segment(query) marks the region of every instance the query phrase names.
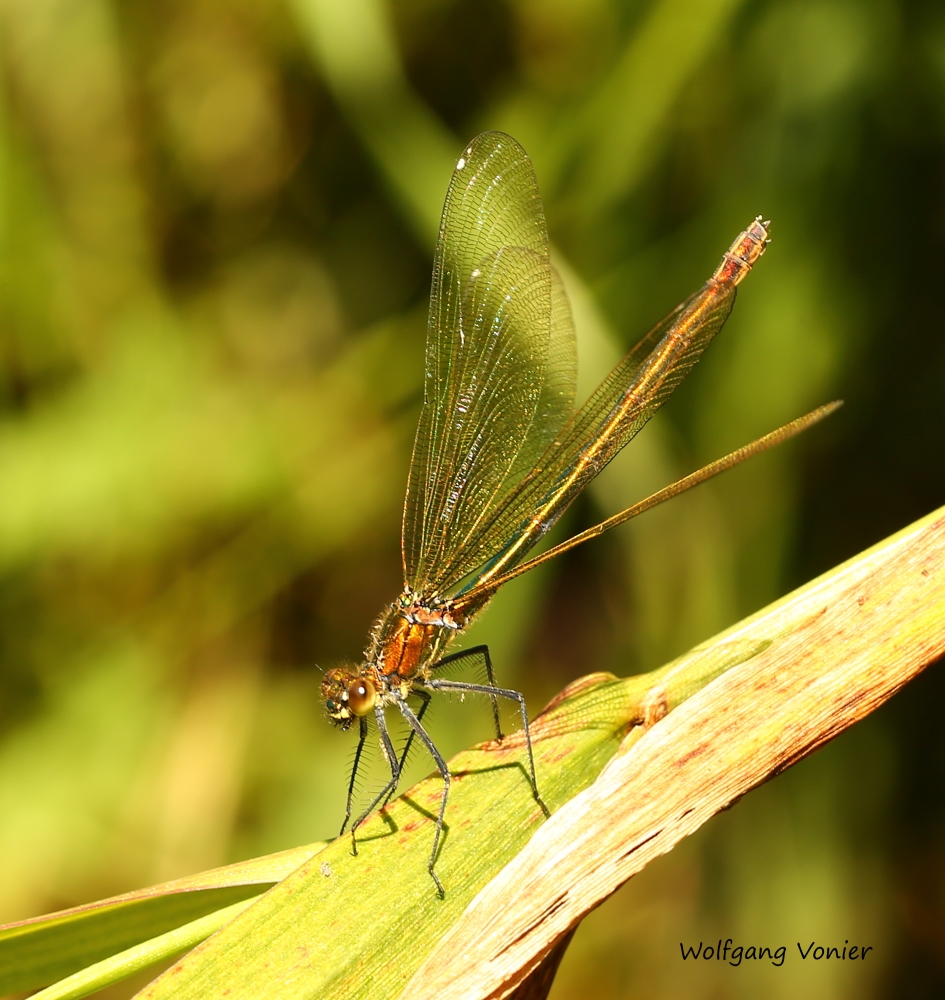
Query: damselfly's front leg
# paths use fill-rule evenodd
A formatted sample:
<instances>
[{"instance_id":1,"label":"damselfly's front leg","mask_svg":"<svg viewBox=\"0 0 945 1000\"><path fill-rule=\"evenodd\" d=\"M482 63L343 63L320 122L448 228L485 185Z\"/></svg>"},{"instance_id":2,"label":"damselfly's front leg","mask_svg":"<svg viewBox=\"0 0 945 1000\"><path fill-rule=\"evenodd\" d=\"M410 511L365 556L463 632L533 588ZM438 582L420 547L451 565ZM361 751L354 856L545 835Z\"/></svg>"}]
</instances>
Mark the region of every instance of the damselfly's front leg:
<instances>
[{"instance_id":1,"label":"damselfly's front leg","mask_svg":"<svg viewBox=\"0 0 945 1000\"><path fill-rule=\"evenodd\" d=\"M428 692L418 688L414 688L411 693L416 695L422 702L417 714L417 718L418 722L422 722L423 717L431 701L431 696ZM404 766L409 754L414 737L416 734L412 727L409 733L399 760L399 770L402 774ZM396 789L392 788L389 792L384 804L386 805L394 793Z\"/></svg>"},{"instance_id":2,"label":"damselfly's front leg","mask_svg":"<svg viewBox=\"0 0 945 1000\"><path fill-rule=\"evenodd\" d=\"M345 816L338 836L343 834L350 819L355 785L361 758L368 733L368 723L366 717L360 717L359 722L359 739L354 758L348 787Z\"/></svg>"},{"instance_id":3,"label":"damselfly's front leg","mask_svg":"<svg viewBox=\"0 0 945 1000\"><path fill-rule=\"evenodd\" d=\"M382 745L382 749L391 769L391 779L374 799L368 807L351 826L352 848L352 854L357 855L356 830L373 811L381 801L390 796L396 788L400 777L401 767L388 731L382 705L378 704L374 710ZM362 734L366 729L366 720L362 717ZM364 741L364 736L359 744L358 757Z\"/></svg>"}]
</instances>

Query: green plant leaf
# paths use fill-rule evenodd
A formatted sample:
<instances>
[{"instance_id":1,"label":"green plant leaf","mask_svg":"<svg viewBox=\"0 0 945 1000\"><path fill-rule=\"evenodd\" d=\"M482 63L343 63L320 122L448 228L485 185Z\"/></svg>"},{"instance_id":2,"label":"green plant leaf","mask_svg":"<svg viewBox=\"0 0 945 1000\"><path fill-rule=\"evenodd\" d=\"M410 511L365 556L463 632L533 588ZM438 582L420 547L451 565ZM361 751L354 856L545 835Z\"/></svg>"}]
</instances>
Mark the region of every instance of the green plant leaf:
<instances>
[{"instance_id":1,"label":"green plant leaf","mask_svg":"<svg viewBox=\"0 0 945 1000\"><path fill-rule=\"evenodd\" d=\"M252 897L222 908L166 933L150 939L85 968L32 996L39 1000L78 1000L148 967L191 948L222 927L250 905L256 897Z\"/></svg>"},{"instance_id":2,"label":"green plant leaf","mask_svg":"<svg viewBox=\"0 0 945 1000\"><path fill-rule=\"evenodd\" d=\"M132 946L260 894L318 852L324 845L314 844L217 869L52 914L0 927L0 995L33 989L61 979Z\"/></svg>"}]
</instances>

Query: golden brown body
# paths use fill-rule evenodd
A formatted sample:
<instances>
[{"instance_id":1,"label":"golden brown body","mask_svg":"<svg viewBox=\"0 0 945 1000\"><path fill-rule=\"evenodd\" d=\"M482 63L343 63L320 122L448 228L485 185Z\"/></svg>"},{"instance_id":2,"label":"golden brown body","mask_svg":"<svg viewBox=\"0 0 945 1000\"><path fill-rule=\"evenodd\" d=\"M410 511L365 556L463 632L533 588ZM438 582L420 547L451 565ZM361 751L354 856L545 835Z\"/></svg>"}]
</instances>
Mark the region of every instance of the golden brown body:
<instances>
[{"instance_id":1,"label":"golden brown body","mask_svg":"<svg viewBox=\"0 0 945 1000\"><path fill-rule=\"evenodd\" d=\"M759 217L734 241L705 285L660 322L633 348L582 407L573 409L576 366L571 361L575 336L563 288L551 268L536 182L523 150L507 136L492 132L475 139L457 165L446 202L434 269L423 405L409 476L402 538L405 590L378 618L360 666L328 670L321 686L330 720L345 730L357 720L359 731L342 831L350 819L356 778L372 717L392 777L352 825L352 850L356 853L355 830L371 811L394 794L414 738L429 751L444 782L428 869L440 895L444 889L434 871L451 779L449 768L422 723L434 693L479 694L491 699L497 738L502 739L498 698L517 702L525 738L528 778L536 801L541 805L524 695L497 685L488 650L484 645L444 656L451 641L508 580L653 505L662 494L675 495L787 437L826 413L815 413L708 466L654 496L538 556L522 561L569 505L667 399L727 319L737 287L766 248L767 224ZM475 658L485 667L487 685L442 677L441 666ZM409 730L401 749L395 746L384 714L387 707L395 708Z\"/></svg>"}]
</instances>

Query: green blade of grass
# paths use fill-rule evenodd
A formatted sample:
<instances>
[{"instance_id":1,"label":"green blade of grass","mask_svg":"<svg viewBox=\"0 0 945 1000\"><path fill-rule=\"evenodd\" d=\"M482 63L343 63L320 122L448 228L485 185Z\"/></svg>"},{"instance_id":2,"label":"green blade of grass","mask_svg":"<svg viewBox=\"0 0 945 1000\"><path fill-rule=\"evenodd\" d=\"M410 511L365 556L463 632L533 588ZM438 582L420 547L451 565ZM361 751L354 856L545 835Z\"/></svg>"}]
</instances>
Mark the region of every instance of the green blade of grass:
<instances>
[{"instance_id":1,"label":"green blade of grass","mask_svg":"<svg viewBox=\"0 0 945 1000\"><path fill-rule=\"evenodd\" d=\"M207 938L252 904L256 896L246 899L215 911L166 933L145 941L86 968L33 995L33 1000L79 1000L148 967L189 949Z\"/></svg>"},{"instance_id":2,"label":"green blade of grass","mask_svg":"<svg viewBox=\"0 0 945 1000\"><path fill-rule=\"evenodd\" d=\"M313 856L324 844L315 844L221 868L37 918L0 926L0 995L33 989L52 983L130 947L246 899L258 895Z\"/></svg>"}]
</instances>

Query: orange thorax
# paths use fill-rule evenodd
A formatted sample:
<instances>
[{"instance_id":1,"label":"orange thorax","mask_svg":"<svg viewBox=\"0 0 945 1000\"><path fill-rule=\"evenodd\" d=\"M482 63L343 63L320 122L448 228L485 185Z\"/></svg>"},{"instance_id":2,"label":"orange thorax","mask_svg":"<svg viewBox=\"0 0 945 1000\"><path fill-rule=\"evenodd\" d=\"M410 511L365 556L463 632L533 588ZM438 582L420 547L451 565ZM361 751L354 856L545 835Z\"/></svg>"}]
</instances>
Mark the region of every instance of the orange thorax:
<instances>
[{"instance_id":1,"label":"orange thorax","mask_svg":"<svg viewBox=\"0 0 945 1000\"><path fill-rule=\"evenodd\" d=\"M406 681L425 673L425 669L440 657L457 628L448 612L431 610L415 604L404 604L399 602L390 606L378 621L368 659L378 673L389 681L396 677Z\"/></svg>"}]
</instances>

